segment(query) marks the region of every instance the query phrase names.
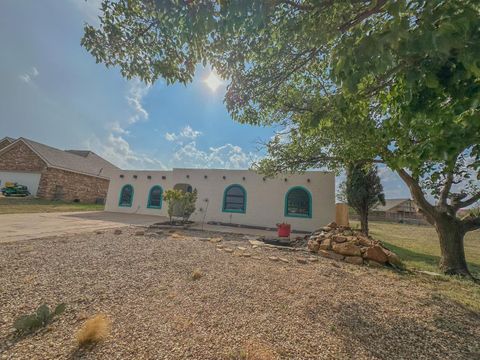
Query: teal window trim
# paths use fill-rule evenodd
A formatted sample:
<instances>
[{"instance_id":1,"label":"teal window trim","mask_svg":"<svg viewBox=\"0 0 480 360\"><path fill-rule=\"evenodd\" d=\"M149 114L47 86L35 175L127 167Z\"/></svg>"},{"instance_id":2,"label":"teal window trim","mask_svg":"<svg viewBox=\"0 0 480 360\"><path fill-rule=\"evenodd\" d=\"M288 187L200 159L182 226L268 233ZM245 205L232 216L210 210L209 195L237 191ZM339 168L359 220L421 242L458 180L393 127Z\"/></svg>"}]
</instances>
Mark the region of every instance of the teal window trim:
<instances>
[{"instance_id":1,"label":"teal window trim","mask_svg":"<svg viewBox=\"0 0 480 360\"><path fill-rule=\"evenodd\" d=\"M284 209L284 216L286 217L307 218L312 218L312 197L310 191L304 187L300 186L296 186L291 188L287 191L287 192L285 196ZM288 211L288 197L291 191L293 191L294 190L302 190L306 192L308 196L309 199L308 214L293 214L295 213L289 214Z\"/></svg>"},{"instance_id":2,"label":"teal window trim","mask_svg":"<svg viewBox=\"0 0 480 360\"><path fill-rule=\"evenodd\" d=\"M156 185L152 186L149 192L148 200L147 204L147 208L157 209L161 209L162 207L163 201L163 188L159 185ZM158 206L151 205L151 199L152 191L156 189L160 189L160 205Z\"/></svg>"},{"instance_id":3,"label":"teal window trim","mask_svg":"<svg viewBox=\"0 0 480 360\"><path fill-rule=\"evenodd\" d=\"M118 206L121 207L131 207L133 203L134 195L134 188L131 184L127 184L123 186L120 192ZM122 196L123 192L126 187L130 187L132 189L132 193L130 201L128 204L122 204Z\"/></svg>"},{"instance_id":4,"label":"teal window trim","mask_svg":"<svg viewBox=\"0 0 480 360\"><path fill-rule=\"evenodd\" d=\"M239 184L232 184L227 187L224 191L222 203L222 212L231 213L246 213L247 201L247 193L244 187ZM228 190L229 190L234 187L239 187L242 191L244 196L243 203L243 209L234 210L225 208L226 202L226 197Z\"/></svg>"}]
</instances>

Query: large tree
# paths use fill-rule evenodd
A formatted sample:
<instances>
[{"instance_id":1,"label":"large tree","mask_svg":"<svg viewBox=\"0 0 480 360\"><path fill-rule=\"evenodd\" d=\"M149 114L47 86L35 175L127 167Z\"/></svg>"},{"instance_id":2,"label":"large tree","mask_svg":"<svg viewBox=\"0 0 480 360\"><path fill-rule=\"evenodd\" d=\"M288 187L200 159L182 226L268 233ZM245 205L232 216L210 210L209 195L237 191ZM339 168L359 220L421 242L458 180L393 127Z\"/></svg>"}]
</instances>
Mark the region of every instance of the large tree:
<instances>
[{"instance_id":1,"label":"large tree","mask_svg":"<svg viewBox=\"0 0 480 360\"><path fill-rule=\"evenodd\" d=\"M268 145L269 157L259 164L261 170L268 173L322 166L337 168L351 161L370 161L384 164L397 173L407 185L416 204L438 233L441 251L440 267L445 273L471 276L466 263L463 243L464 233L480 228L480 218L473 216L463 219L456 216L459 209L476 203L480 198L477 180L480 166L480 14L478 0L387 1L275 0L222 1L140 0L103 0L100 27L86 26L82 43L98 61L110 66L119 66L125 77L139 77L148 83L163 78L170 82L191 82L197 63L210 63L229 83L225 101L230 114L238 122L266 125L279 122L290 129L289 142L276 138Z\"/></svg>"}]
</instances>

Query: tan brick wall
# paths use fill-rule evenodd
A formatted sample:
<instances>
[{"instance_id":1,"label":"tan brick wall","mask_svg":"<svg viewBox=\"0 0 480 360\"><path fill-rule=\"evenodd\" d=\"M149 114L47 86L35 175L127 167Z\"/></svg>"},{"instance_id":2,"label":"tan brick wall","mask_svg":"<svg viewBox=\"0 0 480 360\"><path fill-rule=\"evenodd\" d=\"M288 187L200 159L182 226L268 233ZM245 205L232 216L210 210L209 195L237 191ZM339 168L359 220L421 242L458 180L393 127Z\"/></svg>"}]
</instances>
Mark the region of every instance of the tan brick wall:
<instances>
[{"instance_id":1,"label":"tan brick wall","mask_svg":"<svg viewBox=\"0 0 480 360\"><path fill-rule=\"evenodd\" d=\"M37 196L46 199L54 199L70 201L77 199L85 203L93 203L99 198L105 199L107 195L109 180L99 178L92 176L84 175L58 169L48 168L42 175L38 189Z\"/></svg>"},{"instance_id":2,"label":"tan brick wall","mask_svg":"<svg viewBox=\"0 0 480 360\"><path fill-rule=\"evenodd\" d=\"M39 157L27 146L23 143L20 142L0 156L0 170L15 171L34 171L38 172L46 169L46 165L44 161Z\"/></svg>"},{"instance_id":3,"label":"tan brick wall","mask_svg":"<svg viewBox=\"0 0 480 360\"><path fill-rule=\"evenodd\" d=\"M99 198L105 199L106 197L109 184L109 180L62 170L53 168L49 168L43 172L41 177L37 196L46 199L56 199L68 201L72 201L78 198L81 202L88 203L94 203Z\"/></svg>"}]
</instances>

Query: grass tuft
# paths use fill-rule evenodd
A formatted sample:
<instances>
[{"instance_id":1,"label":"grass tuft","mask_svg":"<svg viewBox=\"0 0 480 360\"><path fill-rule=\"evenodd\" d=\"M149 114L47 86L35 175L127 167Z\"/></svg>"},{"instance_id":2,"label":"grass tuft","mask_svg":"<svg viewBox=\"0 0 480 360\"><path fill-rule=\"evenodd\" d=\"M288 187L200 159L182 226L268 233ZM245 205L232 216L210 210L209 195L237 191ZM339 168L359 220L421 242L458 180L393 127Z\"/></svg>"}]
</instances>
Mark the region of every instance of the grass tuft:
<instances>
[{"instance_id":1,"label":"grass tuft","mask_svg":"<svg viewBox=\"0 0 480 360\"><path fill-rule=\"evenodd\" d=\"M197 281L195 280L199 280L202 276L203 278L203 274L201 270L197 269L195 269L192 273L192 280Z\"/></svg>"},{"instance_id":2,"label":"grass tuft","mask_svg":"<svg viewBox=\"0 0 480 360\"><path fill-rule=\"evenodd\" d=\"M76 337L77 341L80 346L96 343L103 341L109 335L111 322L106 316L102 314L98 314L88 319L76 333Z\"/></svg>"}]
</instances>

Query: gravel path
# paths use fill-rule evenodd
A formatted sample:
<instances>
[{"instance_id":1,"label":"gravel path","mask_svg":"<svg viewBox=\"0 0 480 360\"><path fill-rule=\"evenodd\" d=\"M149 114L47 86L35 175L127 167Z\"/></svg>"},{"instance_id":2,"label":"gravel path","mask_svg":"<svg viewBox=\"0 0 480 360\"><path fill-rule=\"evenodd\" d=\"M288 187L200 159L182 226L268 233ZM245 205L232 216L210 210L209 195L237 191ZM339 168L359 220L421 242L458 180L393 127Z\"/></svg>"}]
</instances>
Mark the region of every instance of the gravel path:
<instances>
[{"instance_id":1,"label":"gravel path","mask_svg":"<svg viewBox=\"0 0 480 360\"><path fill-rule=\"evenodd\" d=\"M89 233L12 243L0 244L0 359L472 359L480 357L480 335L479 316L435 295L419 282L385 269L372 269L319 258L316 262L298 263L297 258L308 259L310 254L260 247L254 248L240 235L187 231L154 236L135 236L136 228L130 228L117 235L110 229L101 234ZM67 303L67 311L45 329L21 339L14 338L11 327L16 316L33 312L43 302L53 306L61 302ZM74 335L87 317L99 313L105 313L112 321L111 333L106 341L88 349L78 349ZM219 245L198 238L223 237ZM202 277L194 282L191 274L200 271ZM237 256L246 252L251 257ZM218 245L233 251L218 249Z\"/></svg>"}]
</instances>

